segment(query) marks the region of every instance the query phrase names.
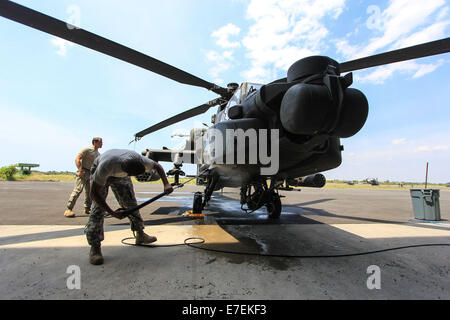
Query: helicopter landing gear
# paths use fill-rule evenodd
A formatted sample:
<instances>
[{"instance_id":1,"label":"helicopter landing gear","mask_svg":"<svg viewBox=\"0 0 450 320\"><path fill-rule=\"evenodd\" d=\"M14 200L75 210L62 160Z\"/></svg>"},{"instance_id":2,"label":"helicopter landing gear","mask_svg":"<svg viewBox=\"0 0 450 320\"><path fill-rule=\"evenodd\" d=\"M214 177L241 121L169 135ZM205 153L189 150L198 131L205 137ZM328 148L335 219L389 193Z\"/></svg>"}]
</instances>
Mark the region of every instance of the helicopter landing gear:
<instances>
[{"instance_id":1,"label":"helicopter landing gear","mask_svg":"<svg viewBox=\"0 0 450 320\"><path fill-rule=\"evenodd\" d=\"M219 176L214 174L211 177L211 179L208 179L206 188L204 193L204 197L202 205L202 208L204 208L208 203L211 198L211 196L213 192L214 191L218 181L219 181Z\"/></svg>"},{"instance_id":2,"label":"helicopter landing gear","mask_svg":"<svg viewBox=\"0 0 450 320\"><path fill-rule=\"evenodd\" d=\"M268 217L271 219L277 219L281 216L282 206L280 196L275 188L279 185L277 184L272 184L270 188L267 185L267 181L263 180L265 181L260 182L252 183L245 186L241 187L241 207L244 211L248 212L252 212L259 209L263 206L266 206L268 213ZM243 207L246 205L247 209Z\"/></svg>"},{"instance_id":3,"label":"helicopter landing gear","mask_svg":"<svg viewBox=\"0 0 450 320\"><path fill-rule=\"evenodd\" d=\"M181 170L182 164L175 164L174 162L174 168L168 171L167 174L169 176L174 176L174 183L171 185L176 186L181 185L181 183L179 181L179 176L185 176L185 175L184 171Z\"/></svg>"},{"instance_id":4,"label":"helicopter landing gear","mask_svg":"<svg viewBox=\"0 0 450 320\"><path fill-rule=\"evenodd\" d=\"M279 195L275 192L273 192L273 194L272 201L268 203L265 205L267 209L268 213L268 217L271 219L277 219L280 217L282 208L281 200Z\"/></svg>"}]
</instances>

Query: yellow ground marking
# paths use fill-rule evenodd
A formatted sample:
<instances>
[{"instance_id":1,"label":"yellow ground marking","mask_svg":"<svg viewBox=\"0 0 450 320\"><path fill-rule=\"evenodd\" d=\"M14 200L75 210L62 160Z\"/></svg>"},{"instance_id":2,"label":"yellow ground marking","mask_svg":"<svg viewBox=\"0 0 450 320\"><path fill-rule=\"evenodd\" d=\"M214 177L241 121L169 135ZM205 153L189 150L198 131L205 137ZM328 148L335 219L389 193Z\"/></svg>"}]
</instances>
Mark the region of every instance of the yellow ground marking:
<instances>
[{"instance_id":1,"label":"yellow ground marking","mask_svg":"<svg viewBox=\"0 0 450 320\"><path fill-rule=\"evenodd\" d=\"M83 232L84 226L0 226L0 249L13 248L39 248L62 247L88 247L89 245ZM152 244L161 245L183 243L186 238L195 237L199 237L204 239L206 243L236 243L240 242L217 225L202 225L200 226L147 226L144 231L148 234L158 237L158 241ZM122 246L121 240L128 237L133 237L132 232L128 226L106 226L104 234L105 239L102 243L102 247L109 246ZM66 236L56 233L59 231L69 231L72 230L78 235L70 236ZM37 237L41 236L46 238L42 240L36 240L29 237L20 240L20 235ZM51 234L45 234L49 232L55 232L53 239ZM126 242L134 243L133 238ZM10 237L16 237L14 240ZM78 231L73 229L81 229Z\"/></svg>"},{"instance_id":2,"label":"yellow ground marking","mask_svg":"<svg viewBox=\"0 0 450 320\"><path fill-rule=\"evenodd\" d=\"M331 226L367 239L384 238L396 238L419 237L450 237L450 229L446 230L439 229L434 226L423 224L420 224L424 226L416 226L396 224L391 224L378 223L374 224L334 224Z\"/></svg>"},{"instance_id":3,"label":"yellow ground marking","mask_svg":"<svg viewBox=\"0 0 450 320\"><path fill-rule=\"evenodd\" d=\"M2 238L23 235L29 235L38 233L58 231L72 230L79 229L83 229L85 226L77 225L20 225L0 225L0 241Z\"/></svg>"},{"instance_id":4,"label":"yellow ground marking","mask_svg":"<svg viewBox=\"0 0 450 320\"><path fill-rule=\"evenodd\" d=\"M24 226L20 225L2 225L0 229L0 249L13 248L46 248L69 247L89 247L83 232L85 226L41 225ZM433 226L423 224L415 226L407 224L387 224L375 223L373 224L343 224L317 225L313 227L323 227L330 226L366 239L389 238L430 237L450 237L450 228L446 230ZM217 225L187 225L179 226L171 225L169 226L147 226L145 232L158 238L154 244L161 245L183 243L186 238L195 237L203 238L207 244L221 244L240 243L237 239ZM128 226L105 226L105 239L101 246L122 246L121 239L134 236ZM309 225L289 226L298 228L300 233L302 228L311 228ZM127 241L134 244L134 238Z\"/></svg>"}]
</instances>

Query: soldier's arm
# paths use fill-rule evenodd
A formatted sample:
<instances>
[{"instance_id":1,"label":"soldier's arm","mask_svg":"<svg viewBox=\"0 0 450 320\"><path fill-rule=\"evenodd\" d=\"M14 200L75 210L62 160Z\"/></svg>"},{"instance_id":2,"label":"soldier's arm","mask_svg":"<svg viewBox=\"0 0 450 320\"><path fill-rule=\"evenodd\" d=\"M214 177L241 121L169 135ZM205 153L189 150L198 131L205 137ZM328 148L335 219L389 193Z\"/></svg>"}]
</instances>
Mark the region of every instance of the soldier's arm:
<instances>
[{"instance_id":1,"label":"soldier's arm","mask_svg":"<svg viewBox=\"0 0 450 320\"><path fill-rule=\"evenodd\" d=\"M84 172L82 168L82 161L81 163L82 158L82 154L80 152L75 159L75 163L77 167L78 171L78 175L81 177L85 176L84 175Z\"/></svg>"},{"instance_id":2,"label":"soldier's arm","mask_svg":"<svg viewBox=\"0 0 450 320\"><path fill-rule=\"evenodd\" d=\"M90 195L91 199L97 203L100 207L103 210L115 217L117 217L115 213L109 206L106 202L106 198L105 200L101 195L101 192L102 186L93 181L91 181Z\"/></svg>"},{"instance_id":3,"label":"soldier's arm","mask_svg":"<svg viewBox=\"0 0 450 320\"><path fill-rule=\"evenodd\" d=\"M155 169L158 173L164 185L164 192L167 194L173 192L173 188L169 182L163 168L159 163L155 162Z\"/></svg>"}]
</instances>

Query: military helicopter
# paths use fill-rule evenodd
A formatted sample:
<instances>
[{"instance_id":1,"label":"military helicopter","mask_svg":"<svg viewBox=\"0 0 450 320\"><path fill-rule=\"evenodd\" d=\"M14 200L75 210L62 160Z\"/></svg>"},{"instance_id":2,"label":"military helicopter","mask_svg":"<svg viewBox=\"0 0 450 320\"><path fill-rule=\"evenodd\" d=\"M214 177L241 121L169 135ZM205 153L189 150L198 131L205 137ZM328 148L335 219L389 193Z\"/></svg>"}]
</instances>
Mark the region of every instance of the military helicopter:
<instances>
[{"instance_id":1,"label":"military helicopter","mask_svg":"<svg viewBox=\"0 0 450 320\"><path fill-rule=\"evenodd\" d=\"M368 184L376 186L379 185L378 178L374 178L370 179L368 178L363 181L367 183L368 183Z\"/></svg>"},{"instance_id":2,"label":"military helicopter","mask_svg":"<svg viewBox=\"0 0 450 320\"><path fill-rule=\"evenodd\" d=\"M170 172L177 177L183 174L181 167L184 162L197 164L198 181L203 181L206 185L202 207L206 206L214 191L224 187L240 187L242 209L249 212L266 206L269 218L279 218L282 210L279 190L285 185L320 187L324 185L325 177L320 173L337 167L342 163L341 153L343 149L339 139L353 136L363 127L368 115L368 102L363 92L350 87L353 81L351 71L450 52L450 38L439 40L341 63L324 56L306 57L292 64L287 73L287 77L265 84L245 82L241 84L231 83L226 88L222 87L139 52L49 16L10 1L0 0L0 15L6 18L127 62L183 84L204 88L216 93L219 97L163 121L135 134L134 142L151 133L176 123L204 113L211 108L217 106L217 112L212 118L212 125L207 128L195 128L191 131L184 150L146 149L143 154L156 161L174 162L175 168ZM267 155L261 149L270 150L271 161L278 159L274 171ZM257 156L256 161L249 152L256 146ZM138 177L143 181L155 179L152 175ZM226 136L230 131L244 134ZM223 137L232 137L229 141Z\"/></svg>"}]
</instances>

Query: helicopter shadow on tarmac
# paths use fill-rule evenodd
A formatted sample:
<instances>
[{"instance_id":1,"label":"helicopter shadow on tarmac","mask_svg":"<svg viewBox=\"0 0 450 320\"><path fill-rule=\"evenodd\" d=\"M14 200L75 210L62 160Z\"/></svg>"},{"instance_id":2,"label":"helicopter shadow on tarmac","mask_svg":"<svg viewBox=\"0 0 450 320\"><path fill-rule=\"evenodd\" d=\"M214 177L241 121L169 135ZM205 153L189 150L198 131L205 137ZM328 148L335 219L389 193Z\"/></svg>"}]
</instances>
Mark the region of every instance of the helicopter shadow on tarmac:
<instances>
[{"instance_id":1,"label":"helicopter shadow on tarmac","mask_svg":"<svg viewBox=\"0 0 450 320\"><path fill-rule=\"evenodd\" d=\"M241 205L239 200L220 192L215 192L208 204L203 211L204 219L192 219L182 215L187 211L192 209L193 199L194 193L186 192L177 192L159 199L155 204L157 206L156 210L150 212L150 218L146 209L141 210L141 214L144 220L145 225L184 224L211 225L211 224L228 225L236 225L281 224L301 224L320 223L316 221L302 216L302 209L298 207L295 213L291 212L283 212L279 219L269 219L265 207L263 207L255 211L247 213L241 209ZM137 192L137 203L145 201L152 197L153 193L146 193L143 198L141 193ZM124 221L115 225L120 225L129 223ZM329 201L327 199L322 201Z\"/></svg>"},{"instance_id":2,"label":"helicopter shadow on tarmac","mask_svg":"<svg viewBox=\"0 0 450 320\"><path fill-rule=\"evenodd\" d=\"M156 202L157 208L148 215L148 211L141 211L145 225L184 224L209 225L213 224L224 225L270 225L293 224L322 224L324 223L306 216L319 216L352 220L358 223L386 223L393 222L384 220L365 217L358 217L338 214L322 209L310 207L312 205L337 200L332 198L327 198L292 204L284 204L281 215L279 219L269 219L265 207L263 207L255 211L247 213L241 209L241 205L239 200L220 192L214 193L210 201L203 211L204 219L191 219L182 215L187 211L192 209L193 193L189 192L177 192L160 199ZM141 197L139 192L137 199L140 202L148 200L152 195L145 197ZM116 224L118 225L127 224L126 222ZM167 206L161 204L168 204Z\"/></svg>"}]
</instances>

